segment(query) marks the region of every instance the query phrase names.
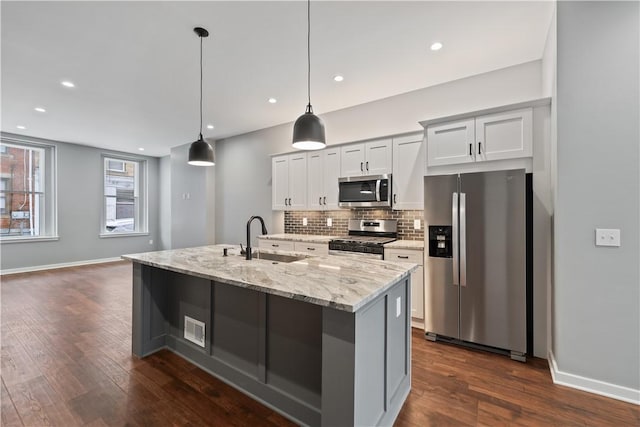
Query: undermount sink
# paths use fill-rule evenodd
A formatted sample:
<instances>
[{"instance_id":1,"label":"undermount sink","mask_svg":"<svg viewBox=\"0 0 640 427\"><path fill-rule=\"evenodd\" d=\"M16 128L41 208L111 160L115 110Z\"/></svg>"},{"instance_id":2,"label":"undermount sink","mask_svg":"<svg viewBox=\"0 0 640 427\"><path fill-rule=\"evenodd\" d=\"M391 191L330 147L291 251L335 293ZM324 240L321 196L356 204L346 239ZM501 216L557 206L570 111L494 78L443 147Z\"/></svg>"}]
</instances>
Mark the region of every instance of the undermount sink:
<instances>
[{"instance_id":1,"label":"undermount sink","mask_svg":"<svg viewBox=\"0 0 640 427\"><path fill-rule=\"evenodd\" d=\"M252 252L252 258L284 263L289 263L301 260L308 257L305 255L289 255L283 254L267 253L261 252L255 251L257 252Z\"/></svg>"}]
</instances>

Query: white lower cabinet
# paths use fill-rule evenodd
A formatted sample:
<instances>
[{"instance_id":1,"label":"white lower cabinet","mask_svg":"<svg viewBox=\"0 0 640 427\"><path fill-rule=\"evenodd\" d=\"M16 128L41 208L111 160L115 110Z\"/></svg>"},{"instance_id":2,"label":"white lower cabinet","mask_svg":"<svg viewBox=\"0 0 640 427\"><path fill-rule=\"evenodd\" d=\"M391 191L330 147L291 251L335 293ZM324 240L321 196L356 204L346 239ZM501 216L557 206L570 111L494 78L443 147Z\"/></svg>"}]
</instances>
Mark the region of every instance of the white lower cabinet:
<instances>
[{"instance_id":1,"label":"white lower cabinet","mask_svg":"<svg viewBox=\"0 0 640 427\"><path fill-rule=\"evenodd\" d=\"M423 251L410 249L384 249L384 259L388 261L398 261L414 263L419 265L418 269L412 273L411 282L411 309L412 323L416 326L421 326L424 318L424 270Z\"/></svg>"},{"instance_id":2,"label":"white lower cabinet","mask_svg":"<svg viewBox=\"0 0 640 427\"><path fill-rule=\"evenodd\" d=\"M259 249L266 249L288 251L294 251L294 242L287 240L265 239L259 239Z\"/></svg>"},{"instance_id":3,"label":"white lower cabinet","mask_svg":"<svg viewBox=\"0 0 640 427\"><path fill-rule=\"evenodd\" d=\"M294 252L306 253L311 255L324 256L328 255L328 243L318 243L300 242L296 241L294 244Z\"/></svg>"}]
</instances>

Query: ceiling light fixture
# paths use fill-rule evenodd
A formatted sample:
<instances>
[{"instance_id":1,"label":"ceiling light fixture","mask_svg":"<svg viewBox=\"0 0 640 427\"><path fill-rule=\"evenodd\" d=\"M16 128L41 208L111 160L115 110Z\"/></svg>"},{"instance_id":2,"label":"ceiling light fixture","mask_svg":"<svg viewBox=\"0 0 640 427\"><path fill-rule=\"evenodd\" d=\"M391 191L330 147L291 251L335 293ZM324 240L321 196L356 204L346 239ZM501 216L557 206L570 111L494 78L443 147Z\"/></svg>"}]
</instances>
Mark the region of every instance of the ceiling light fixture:
<instances>
[{"instance_id":1,"label":"ceiling light fixture","mask_svg":"<svg viewBox=\"0 0 640 427\"><path fill-rule=\"evenodd\" d=\"M314 150L326 147L324 125L321 119L314 114L310 100L310 9L310 0L307 0L307 20L308 25L307 42L308 64L308 104L304 114L299 117L294 124L292 147L305 150Z\"/></svg>"},{"instance_id":2,"label":"ceiling light fixture","mask_svg":"<svg viewBox=\"0 0 640 427\"><path fill-rule=\"evenodd\" d=\"M432 51L436 51L440 50L443 46L442 43L438 42L434 42L430 47L430 48Z\"/></svg>"},{"instance_id":3,"label":"ceiling light fixture","mask_svg":"<svg viewBox=\"0 0 640 427\"><path fill-rule=\"evenodd\" d=\"M269 103L273 104L277 103L277 99L273 98L269 98L268 101Z\"/></svg>"},{"instance_id":4,"label":"ceiling light fixture","mask_svg":"<svg viewBox=\"0 0 640 427\"><path fill-rule=\"evenodd\" d=\"M75 84L73 82L69 81L62 81L61 84L66 87L70 88L74 88L75 86Z\"/></svg>"},{"instance_id":5,"label":"ceiling light fixture","mask_svg":"<svg viewBox=\"0 0 640 427\"><path fill-rule=\"evenodd\" d=\"M26 128L25 126L21 125L17 125L16 128L23 130L27 129Z\"/></svg>"},{"instance_id":6,"label":"ceiling light fixture","mask_svg":"<svg viewBox=\"0 0 640 427\"><path fill-rule=\"evenodd\" d=\"M213 149L210 144L204 141L202 134L202 40L204 37L208 37L209 33L206 29L199 27L195 27L194 31L200 39L200 131L198 140L192 143L189 149L188 163L191 165L200 166L212 166L215 164L214 159L214 154Z\"/></svg>"},{"instance_id":7,"label":"ceiling light fixture","mask_svg":"<svg viewBox=\"0 0 640 427\"><path fill-rule=\"evenodd\" d=\"M144 151L145 149L141 147L137 149L140 151Z\"/></svg>"},{"instance_id":8,"label":"ceiling light fixture","mask_svg":"<svg viewBox=\"0 0 640 427\"><path fill-rule=\"evenodd\" d=\"M338 82L342 82L344 79L345 78L341 75L337 75L333 77L334 81Z\"/></svg>"},{"instance_id":9,"label":"ceiling light fixture","mask_svg":"<svg viewBox=\"0 0 640 427\"><path fill-rule=\"evenodd\" d=\"M35 107L34 110L41 113L45 113L46 111L46 109L41 107Z\"/></svg>"},{"instance_id":10,"label":"ceiling light fixture","mask_svg":"<svg viewBox=\"0 0 640 427\"><path fill-rule=\"evenodd\" d=\"M207 127L209 129L214 129L214 125L210 124L208 124Z\"/></svg>"}]
</instances>

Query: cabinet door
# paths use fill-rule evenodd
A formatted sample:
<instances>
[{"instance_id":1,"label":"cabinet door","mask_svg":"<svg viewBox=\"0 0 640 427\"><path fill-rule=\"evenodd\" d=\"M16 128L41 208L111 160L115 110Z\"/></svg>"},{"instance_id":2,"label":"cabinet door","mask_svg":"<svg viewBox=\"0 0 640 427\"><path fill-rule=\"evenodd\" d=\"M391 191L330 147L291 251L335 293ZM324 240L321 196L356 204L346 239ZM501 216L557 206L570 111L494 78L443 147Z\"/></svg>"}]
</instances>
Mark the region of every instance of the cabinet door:
<instances>
[{"instance_id":1,"label":"cabinet door","mask_svg":"<svg viewBox=\"0 0 640 427\"><path fill-rule=\"evenodd\" d=\"M324 208L323 201L324 192L323 187L324 181L323 177L324 163L324 150L320 151L315 151L308 153L307 172L307 208L310 210L321 210Z\"/></svg>"},{"instance_id":2,"label":"cabinet door","mask_svg":"<svg viewBox=\"0 0 640 427\"><path fill-rule=\"evenodd\" d=\"M423 257L424 252L420 250L400 249L385 249L384 260L393 261L411 262L419 265L418 269L412 273L411 280L411 317L417 319L424 319L424 280Z\"/></svg>"},{"instance_id":3,"label":"cabinet door","mask_svg":"<svg viewBox=\"0 0 640 427\"><path fill-rule=\"evenodd\" d=\"M294 251L297 252L306 253L311 255L324 256L328 255L328 243L319 243L299 242L295 241L294 244Z\"/></svg>"},{"instance_id":4,"label":"cabinet door","mask_svg":"<svg viewBox=\"0 0 640 427\"><path fill-rule=\"evenodd\" d=\"M289 186L289 157L287 156L272 157L272 210L284 210L288 208Z\"/></svg>"},{"instance_id":5,"label":"cabinet door","mask_svg":"<svg viewBox=\"0 0 640 427\"><path fill-rule=\"evenodd\" d=\"M365 160L364 175L379 175L392 173L392 144L391 139L382 139L384 140L372 141L365 144Z\"/></svg>"},{"instance_id":6,"label":"cabinet door","mask_svg":"<svg viewBox=\"0 0 640 427\"><path fill-rule=\"evenodd\" d=\"M445 123L428 126L427 131L427 166L433 166L475 162L475 127L474 118L462 121Z\"/></svg>"},{"instance_id":7,"label":"cabinet door","mask_svg":"<svg viewBox=\"0 0 640 427\"><path fill-rule=\"evenodd\" d=\"M421 210L424 208L423 199L424 159L424 145L422 133L411 138L399 138L393 140L393 167L392 184L393 190L392 207L397 210L408 209L417 209Z\"/></svg>"},{"instance_id":8,"label":"cabinet door","mask_svg":"<svg viewBox=\"0 0 640 427\"><path fill-rule=\"evenodd\" d=\"M475 121L476 145L476 157L478 161L485 161L506 159L528 157L532 157L532 108L477 117Z\"/></svg>"},{"instance_id":9,"label":"cabinet door","mask_svg":"<svg viewBox=\"0 0 640 427\"><path fill-rule=\"evenodd\" d=\"M294 243L293 241L273 239L259 239L259 243L258 245L259 249L277 250L288 251L294 251ZM255 257L259 259L259 256Z\"/></svg>"},{"instance_id":10,"label":"cabinet door","mask_svg":"<svg viewBox=\"0 0 640 427\"><path fill-rule=\"evenodd\" d=\"M338 178L340 177L341 169L341 152L340 148L324 149L323 178L323 192L323 208L331 210L335 210L339 209L338 202L339 191L338 186Z\"/></svg>"},{"instance_id":11,"label":"cabinet door","mask_svg":"<svg viewBox=\"0 0 640 427\"><path fill-rule=\"evenodd\" d=\"M365 148L364 144L354 144L350 145L344 146L341 149L341 170L340 177L356 176L360 176L364 174L364 168Z\"/></svg>"},{"instance_id":12,"label":"cabinet door","mask_svg":"<svg viewBox=\"0 0 640 427\"><path fill-rule=\"evenodd\" d=\"M306 209L307 203L307 157L306 153L301 153L299 154L293 154L289 156L289 204L288 208L294 210L301 210Z\"/></svg>"}]
</instances>

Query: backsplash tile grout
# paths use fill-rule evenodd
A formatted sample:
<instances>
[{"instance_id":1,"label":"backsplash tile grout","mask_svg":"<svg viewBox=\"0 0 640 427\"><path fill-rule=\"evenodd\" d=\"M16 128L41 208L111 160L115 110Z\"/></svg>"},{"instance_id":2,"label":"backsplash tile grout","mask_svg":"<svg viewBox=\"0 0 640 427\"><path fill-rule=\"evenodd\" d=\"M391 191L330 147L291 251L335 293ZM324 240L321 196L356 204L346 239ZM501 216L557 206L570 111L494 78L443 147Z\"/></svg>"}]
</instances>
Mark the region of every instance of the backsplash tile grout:
<instances>
[{"instance_id":1,"label":"backsplash tile grout","mask_svg":"<svg viewBox=\"0 0 640 427\"><path fill-rule=\"evenodd\" d=\"M348 219L398 219L398 231L399 239L410 240L424 240L424 216L422 210L409 210L395 211L389 208L356 208L332 211L284 211L284 232L290 234L306 234L336 236L348 235ZM420 230L414 230L414 223L416 219L420 220L421 226ZM327 227L327 218L332 218L332 227ZM307 225L303 226L303 218L307 218Z\"/></svg>"}]
</instances>

